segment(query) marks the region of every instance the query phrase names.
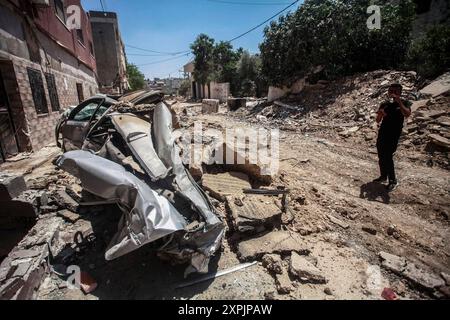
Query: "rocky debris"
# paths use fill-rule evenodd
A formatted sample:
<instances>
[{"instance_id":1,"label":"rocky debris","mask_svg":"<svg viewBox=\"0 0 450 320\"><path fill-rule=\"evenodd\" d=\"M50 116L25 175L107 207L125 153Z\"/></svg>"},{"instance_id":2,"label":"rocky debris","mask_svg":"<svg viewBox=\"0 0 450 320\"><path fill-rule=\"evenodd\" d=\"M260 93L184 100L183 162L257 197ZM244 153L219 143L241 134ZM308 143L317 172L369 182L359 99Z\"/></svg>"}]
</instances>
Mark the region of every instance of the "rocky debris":
<instances>
[{"instance_id":1,"label":"rocky debris","mask_svg":"<svg viewBox=\"0 0 450 320\"><path fill-rule=\"evenodd\" d=\"M260 258L265 254L278 253L278 254L289 253L293 251L301 253L309 253L306 239L300 236L299 234L286 231L279 231L275 232L271 232L258 237L242 241L238 244L237 249L238 255L241 260L246 261L252 260Z\"/></svg>"},{"instance_id":2,"label":"rocky debris","mask_svg":"<svg viewBox=\"0 0 450 320\"><path fill-rule=\"evenodd\" d=\"M450 72L448 72L439 77L434 81L420 91L420 93L434 97L436 97L444 94L450 91Z\"/></svg>"},{"instance_id":3,"label":"rocky debris","mask_svg":"<svg viewBox=\"0 0 450 320\"><path fill-rule=\"evenodd\" d=\"M387 269L397 274L406 278L412 282L426 289L430 290L434 290L440 287L445 286L445 281L439 276L427 271L413 263L401 257L384 252L380 252L379 255L382 261L382 266Z\"/></svg>"},{"instance_id":4,"label":"rocky debris","mask_svg":"<svg viewBox=\"0 0 450 320\"><path fill-rule=\"evenodd\" d=\"M442 272L441 275L441 276L444 280L447 286L450 286L450 274Z\"/></svg>"},{"instance_id":5,"label":"rocky debris","mask_svg":"<svg viewBox=\"0 0 450 320\"><path fill-rule=\"evenodd\" d=\"M0 266L0 300L7 300L11 299L24 300L33 299L37 289L38 289L46 273L50 272L47 262L47 258L49 254L48 248L55 249L58 242L58 232L63 222L61 218L55 217L47 217L39 220L36 224L3 261Z\"/></svg>"},{"instance_id":6,"label":"rocky debris","mask_svg":"<svg viewBox=\"0 0 450 320\"><path fill-rule=\"evenodd\" d=\"M289 278L289 274L285 271L280 274L276 274L275 277L275 281L277 290L279 294L288 294L294 291L294 287L293 287L291 279Z\"/></svg>"},{"instance_id":7,"label":"rocky debris","mask_svg":"<svg viewBox=\"0 0 450 320\"><path fill-rule=\"evenodd\" d=\"M441 147L443 147L448 150L450 150L450 139L448 139L444 137L437 134L429 134L428 136L430 140L431 143Z\"/></svg>"},{"instance_id":8,"label":"rocky debris","mask_svg":"<svg viewBox=\"0 0 450 320\"><path fill-rule=\"evenodd\" d=\"M57 236L63 222L62 218L54 216L40 218L30 231L18 245L19 248L27 249L32 247L49 243Z\"/></svg>"},{"instance_id":9,"label":"rocky debris","mask_svg":"<svg viewBox=\"0 0 450 320\"><path fill-rule=\"evenodd\" d=\"M363 226L362 225L362 230L372 235L376 235L377 234L377 230L376 229L373 225L368 224Z\"/></svg>"},{"instance_id":10,"label":"rocky debris","mask_svg":"<svg viewBox=\"0 0 450 320\"><path fill-rule=\"evenodd\" d=\"M242 190L252 188L248 177L246 174L239 172L227 172L213 175L211 174L206 174L203 176L202 185L204 189L210 192L210 195L219 200L224 202L227 196L240 195L244 194Z\"/></svg>"},{"instance_id":11,"label":"rocky debris","mask_svg":"<svg viewBox=\"0 0 450 320\"><path fill-rule=\"evenodd\" d=\"M27 189L24 179L22 175L18 175L6 172L2 172L0 175L0 201L9 201L18 196Z\"/></svg>"},{"instance_id":12,"label":"rocky debris","mask_svg":"<svg viewBox=\"0 0 450 320\"><path fill-rule=\"evenodd\" d=\"M281 221L282 211L274 202L274 198L270 197L257 195L247 195L242 197L230 196L226 196L226 202L227 208L231 216L231 219L234 229L239 232L256 231L262 231L265 229L272 229L276 226L280 225Z\"/></svg>"},{"instance_id":13,"label":"rocky debris","mask_svg":"<svg viewBox=\"0 0 450 320\"><path fill-rule=\"evenodd\" d=\"M270 273L277 274L282 274L283 272L283 262L280 256L281 255L273 254L267 254L263 256L262 260L262 264Z\"/></svg>"},{"instance_id":14,"label":"rocky debris","mask_svg":"<svg viewBox=\"0 0 450 320\"><path fill-rule=\"evenodd\" d=\"M51 196L57 204L60 209L67 209L73 212L77 212L79 205L79 203L72 198L65 190L57 190L51 194Z\"/></svg>"},{"instance_id":15,"label":"rocky debris","mask_svg":"<svg viewBox=\"0 0 450 320\"><path fill-rule=\"evenodd\" d=\"M217 99L203 99L202 102L202 113L207 114L213 113L217 113L219 110L220 101Z\"/></svg>"},{"instance_id":16,"label":"rocky debris","mask_svg":"<svg viewBox=\"0 0 450 320\"><path fill-rule=\"evenodd\" d=\"M323 284L329 282L323 275L322 271L319 269L304 257L300 255L295 252L292 252L291 259L289 267L289 271L291 274L302 282Z\"/></svg>"},{"instance_id":17,"label":"rocky debris","mask_svg":"<svg viewBox=\"0 0 450 320\"><path fill-rule=\"evenodd\" d=\"M327 218L333 223L339 226L344 229L348 229L350 226L349 224L339 219L338 219L331 215L327 215Z\"/></svg>"},{"instance_id":18,"label":"rocky debris","mask_svg":"<svg viewBox=\"0 0 450 320\"><path fill-rule=\"evenodd\" d=\"M241 108L245 108L246 107L247 99L243 98L229 98L227 101L228 110L233 111L235 111Z\"/></svg>"},{"instance_id":19,"label":"rocky debris","mask_svg":"<svg viewBox=\"0 0 450 320\"><path fill-rule=\"evenodd\" d=\"M58 212L57 211L57 215L65 220L69 222L74 223L80 219L80 215L69 210L63 210Z\"/></svg>"},{"instance_id":20,"label":"rocky debris","mask_svg":"<svg viewBox=\"0 0 450 320\"><path fill-rule=\"evenodd\" d=\"M5 217L37 217L41 212L41 208L47 206L48 202L48 197L45 191L35 190L26 190L16 197L9 201L4 201L0 202L0 216Z\"/></svg>"}]
</instances>

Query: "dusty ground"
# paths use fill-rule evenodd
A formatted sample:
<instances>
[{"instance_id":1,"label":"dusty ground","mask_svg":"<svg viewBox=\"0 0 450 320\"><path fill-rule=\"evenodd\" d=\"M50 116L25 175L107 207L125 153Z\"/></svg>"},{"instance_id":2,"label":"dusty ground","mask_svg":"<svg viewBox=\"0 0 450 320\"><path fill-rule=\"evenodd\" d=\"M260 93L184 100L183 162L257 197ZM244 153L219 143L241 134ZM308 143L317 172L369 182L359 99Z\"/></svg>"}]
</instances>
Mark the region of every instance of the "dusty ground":
<instances>
[{"instance_id":1,"label":"dusty ground","mask_svg":"<svg viewBox=\"0 0 450 320\"><path fill-rule=\"evenodd\" d=\"M274 279L260 263L244 270L182 289L175 289L183 280L184 266L172 266L156 257L149 246L111 262L106 262L103 257L105 246L114 232L121 213L114 208L98 212L89 212L81 216L81 220L90 223L97 236L96 244L79 257L80 266L94 277L100 286L92 294L84 295L80 290L71 290L54 274L46 278L38 293L38 299L274 299L380 299L383 288L392 288L400 298L434 298L430 293L399 276L381 268L378 253L384 251L405 257L433 273L450 272L448 210L450 201L449 192L449 173L445 170L414 163L405 157L401 147L398 153L397 162L400 187L391 194L386 193L382 186L369 183L378 174L375 148L369 143L356 146L337 137L333 139L291 131L282 131L280 145L280 172L272 186L285 186L292 190L292 207L295 211L295 221L287 229L301 234L307 240L308 248L322 273L329 281L322 285L293 282L294 291L286 295L278 295ZM43 176L56 176L60 179L67 179L66 173L55 169L51 161L56 152L55 148L49 148L48 154L52 156L44 163L26 160L30 163L39 164L27 177L28 182ZM197 115L204 125L219 127L224 125L232 127L250 125L231 114ZM240 264L227 239L220 254L211 263L211 271L218 271ZM345 229L331 222L326 215L331 215L348 224L349 228ZM8 166L8 170L27 167L20 162ZM364 226L374 231L375 235L362 230Z\"/></svg>"},{"instance_id":2,"label":"dusty ground","mask_svg":"<svg viewBox=\"0 0 450 320\"><path fill-rule=\"evenodd\" d=\"M60 236L70 242L76 230L92 229L97 238L93 245L76 256L76 262L98 282L98 289L86 296L79 290L69 290L65 282L54 274L47 276L38 292L37 299L382 299L381 294L384 288L391 288L400 299L429 299L445 297L445 293L427 289L404 275L394 273L383 267L379 255L382 251L405 258L423 271L420 275L436 275L440 280L440 273L450 274L449 189L448 152L438 151L428 152L426 144L428 131L448 135L448 118L440 118L441 125L437 126L435 121L425 117L429 124L415 130L415 117L408 125L396 156L396 164L400 185L393 193L387 193L383 185L371 183L378 175L377 155L375 147L376 129L373 125L373 110L378 102L366 99L367 95L377 91L386 75L382 73L346 80L346 91L339 82L334 89L319 93L310 91L300 103L294 96L291 103L310 106L310 110L290 112L269 105L231 112L222 111L218 114L201 115L196 107L183 102L175 106L180 112L187 107L193 111L181 116L181 126L190 129L194 120L201 121L204 128L220 129L242 127L280 128L280 169L271 186L291 189L290 205L295 217L291 223L281 226L282 230L301 235L303 241L295 249L310 251L308 258L328 281L325 285L306 283L287 277L286 284L293 290L288 294L280 294L277 289L276 276L268 272L261 262L246 269L181 289L176 288L185 281L183 275L185 266L173 266L156 257L150 245L109 263L104 260L105 249L116 229L121 213L116 207L82 209L78 214L75 223L66 220ZM1 165L1 169L26 174L27 185L50 191L68 187L80 190L76 179L55 167L52 162L61 152L55 147L49 147L21 160ZM236 237L229 231L220 252L210 264L211 273L240 265ZM429 101L427 111L443 110L448 116L448 97ZM409 85L410 74L394 73L394 77L401 77ZM357 131L347 135L349 128L359 127ZM224 205L219 203L218 207L224 215ZM445 291L449 297L448 282ZM191 276L189 281L199 276Z\"/></svg>"}]
</instances>

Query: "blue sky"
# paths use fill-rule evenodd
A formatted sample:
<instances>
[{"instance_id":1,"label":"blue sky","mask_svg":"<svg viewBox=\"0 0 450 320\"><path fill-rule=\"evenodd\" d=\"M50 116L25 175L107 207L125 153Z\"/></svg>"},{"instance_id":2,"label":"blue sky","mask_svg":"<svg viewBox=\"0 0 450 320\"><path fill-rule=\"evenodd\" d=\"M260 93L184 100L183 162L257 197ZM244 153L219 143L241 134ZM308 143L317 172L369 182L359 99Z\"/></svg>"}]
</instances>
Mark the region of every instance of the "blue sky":
<instances>
[{"instance_id":1,"label":"blue sky","mask_svg":"<svg viewBox=\"0 0 450 320\"><path fill-rule=\"evenodd\" d=\"M217 41L231 39L264 21L293 2L293 0L103 0L106 11L112 11L118 14L121 34L125 44L142 48L163 52L179 52L189 50L189 46L199 33L206 33ZM179 70L192 56L185 56L169 61L147 65L146 64L174 58L170 56L139 56L133 54L148 55L154 54L152 53L126 47L127 57L130 62L137 64L146 77L151 78L157 77L180 76ZM263 26L249 34L232 43L235 48L242 47L253 53L258 52L258 45L263 39ZM82 0L82 4L85 10L102 10L100 0ZM265 3L265 5L250 5L226 3L222 2ZM300 4L296 4L289 10L293 10Z\"/></svg>"}]
</instances>

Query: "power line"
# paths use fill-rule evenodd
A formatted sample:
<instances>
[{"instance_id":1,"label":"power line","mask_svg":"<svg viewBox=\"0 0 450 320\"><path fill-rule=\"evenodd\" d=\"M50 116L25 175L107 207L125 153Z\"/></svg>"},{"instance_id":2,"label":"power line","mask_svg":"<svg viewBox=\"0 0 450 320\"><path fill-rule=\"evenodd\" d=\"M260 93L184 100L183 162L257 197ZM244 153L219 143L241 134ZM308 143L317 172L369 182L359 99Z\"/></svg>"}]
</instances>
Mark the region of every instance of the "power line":
<instances>
[{"instance_id":1,"label":"power line","mask_svg":"<svg viewBox=\"0 0 450 320\"><path fill-rule=\"evenodd\" d=\"M227 4L242 5L255 5L259 6L270 5L274 6L277 5L283 5L290 4L287 2L252 2L234 1L216 0L206 0L210 2L211 2Z\"/></svg>"},{"instance_id":2,"label":"power line","mask_svg":"<svg viewBox=\"0 0 450 320\"><path fill-rule=\"evenodd\" d=\"M166 55L176 55L189 52L191 51L172 52L164 52L148 49L134 46L126 44L124 45L127 47L132 48L138 50L155 53Z\"/></svg>"},{"instance_id":3,"label":"power line","mask_svg":"<svg viewBox=\"0 0 450 320\"><path fill-rule=\"evenodd\" d=\"M301 0L297 0L295 1L283 9L272 16L256 26L234 38L226 42L232 42L240 38L257 29L268 22L282 13L288 9L293 6Z\"/></svg>"},{"instance_id":4,"label":"power line","mask_svg":"<svg viewBox=\"0 0 450 320\"><path fill-rule=\"evenodd\" d=\"M100 0L100 4L103 12L105 12L105 7L103 1L104 0Z\"/></svg>"},{"instance_id":5,"label":"power line","mask_svg":"<svg viewBox=\"0 0 450 320\"><path fill-rule=\"evenodd\" d=\"M155 61L148 63L137 65L138 66L144 66L157 64L169 61L178 59L186 56L186 57L190 55L190 53L184 53L183 55L179 55L179 56L167 59L156 61Z\"/></svg>"}]
</instances>

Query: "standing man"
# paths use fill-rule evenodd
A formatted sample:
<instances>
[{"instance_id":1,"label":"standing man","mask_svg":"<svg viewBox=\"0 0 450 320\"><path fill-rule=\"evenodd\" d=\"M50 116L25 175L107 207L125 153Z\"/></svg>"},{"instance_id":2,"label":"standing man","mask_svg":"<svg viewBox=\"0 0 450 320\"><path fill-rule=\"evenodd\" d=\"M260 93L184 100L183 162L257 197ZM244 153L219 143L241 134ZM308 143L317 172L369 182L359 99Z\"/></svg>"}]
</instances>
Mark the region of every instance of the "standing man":
<instances>
[{"instance_id":1,"label":"standing man","mask_svg":"<svg viewBox=\"0 0 450 320\"><path fill-rule=\"evenodd\" d=\"M388 191L392 191L396 188L398 184L395 172L393 157L394 153L396 152L399 140L402 131L405 118L408 118L411 114L411 102L401 99L402 87L399 83L390 84L388 92L389 101L382 103L378 111L376 120L379 125L379 130L377 142L377 147L381 176L373 181L375 182L382 183L389 179L389 183L387 187Z\"/></svg>"}]
</instances>

